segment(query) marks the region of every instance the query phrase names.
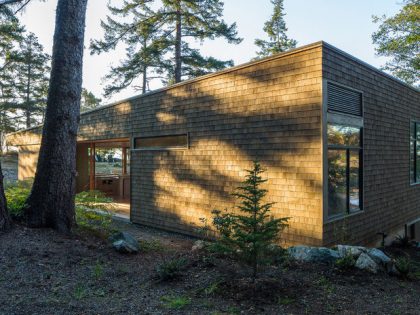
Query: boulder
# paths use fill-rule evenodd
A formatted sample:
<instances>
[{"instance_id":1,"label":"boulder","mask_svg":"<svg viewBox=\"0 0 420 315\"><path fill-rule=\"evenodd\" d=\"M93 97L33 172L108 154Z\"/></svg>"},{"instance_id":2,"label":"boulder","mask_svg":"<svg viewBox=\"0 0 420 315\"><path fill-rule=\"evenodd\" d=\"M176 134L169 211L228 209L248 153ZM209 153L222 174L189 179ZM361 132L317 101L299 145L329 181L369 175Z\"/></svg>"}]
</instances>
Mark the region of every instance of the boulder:
<instances>
[{"instance_id":1,"label":"boulder","mask_svg":"<svg viewBox=\"0 0 420 315\"><path fill-rule=\"evenodd\" d=\"M359 257L356 262L355 267L359 269L368 271L372 273L376 273L380 270L380 266L367 254L366 253L362 253Z\"/></svg>"},{"instance_id":2,"label":"boulder","mask_svg":"<svg viewBox=\"0 0 420 315\"><path fill-rule=\"evenodd\" d=\"M137 253L139 250L139 244L137 240L129 233L125 232L120 232L111 236L110 239L115 250L116 250L121 253Z\"/></svg>"},{"instance_id":3,"label":"boulder","mask_svg":"<svg viewBox=\"0 0 420 315\"><path fill-rule=\"evenodd\" d=\"M391 258L389 257L384 253L381 250L374 248L370 249L369 249L367 253L376 263L382 265L382 266L386 266L391 263Z\"/></svg>"},{"instance_id":4,"label":"boulder","mask_svg":"<svg viewBox=\"0 0 420 315\"><path fill-rule=\"evenodd\" d=\"M196 243L195 241L192 247L192 251L198 251L204 249L205 245L205 241L201 240L197 240Z\"/></svg>"},{"instance_id":5,"label":"boulder","mask_svg":"<svg viewBox=\"0 0 420 315\"><path fill-rule=\"evenodd\" d=\"M310 253L312 249L312 247L304 246L292 246L287 249L287 251L290 257L296 260L300 261L304 261L308 262L311 260L311 256Z\"/></svg>"},{"instance_id":6,"label":"boulder","mask_svg":"<svg viewBox=\"0 0 420 315\"><path fill-rule=\"evenodd\" d=\"M289 256L296 260L301 261L308 262L325 263L329 263L334 262L341 257L340 256L337 251L328 248L322 247L295 246L288 248L288 251Z\"/></svg>"},{"instance_id":7,"label":"boulder","mask_svg":"<svg viewBox=\"0 0 420 315\"><path fill-rule=\"evenodd\" d=\"M360 246L340 245L337 245L336 248L341 258L342 258L348 255L352 255L354 257L359 257L361 254L366 252L368 250L364 247Z\"/></svg>"}]
</instances>

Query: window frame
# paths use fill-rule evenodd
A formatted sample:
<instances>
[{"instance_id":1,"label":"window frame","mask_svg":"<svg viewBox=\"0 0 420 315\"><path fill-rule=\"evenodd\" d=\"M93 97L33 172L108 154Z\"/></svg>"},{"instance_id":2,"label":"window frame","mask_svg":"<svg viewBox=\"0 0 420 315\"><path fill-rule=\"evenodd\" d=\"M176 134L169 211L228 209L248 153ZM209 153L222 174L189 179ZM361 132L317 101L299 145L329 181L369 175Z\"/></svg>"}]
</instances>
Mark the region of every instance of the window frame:
<instances>
[{"instance_id":1,"label":"window frame","mask_svg":"<svg viewBox=\"0 0 420 315\"><path fill-rule=\"evenodd\" d=\"M409 133L410 133L409 140L409 171L410 185L415 186L420 185L420 181L416 178L420 178L420 170L417 166L418 162L417 150L419 149L420 141L420 137L417 135L420 134L420 120L410 120ZM414 147L412 148L411 144L412 140ZM410 173L413 169L413 174ZM410 151L413 149L413 152ZM413 129L412 131L412 127L414 127Z\"/></svg>"},{"instance_id":2,"label":"window frame","mask_svg":"<svg viewBox=\"0 0 420 315\"><path fill-rule=\"evenodd\" d=\"M322 79L322 110L321 114L322 154L322 184L323 188L322 199L322 210L324 223L327 223L344 219L348 217L364 213L365 209L364 176L365 174L364 169L365 161L364 146L361 147L360 167L361 173L359 180L361 180L360 195L360 210L347 213L348 212L330 216L328 212L328 178L329 174L328 163L328 138L327 129L328 123L347 125L350 127L358 127L362 129L360 138L361 144L365 144L365 131L364 127L365 105L365 93L362 91L329 79ZM355 91L361 94L361 116L354 115L330 110L328 108L328 85L329 83Z\"/></svg>"},{"instance_id":3,"label":"window frame","mask_svg":"<svg viewBox=\"0 0 420 315\"><path fill-rule=\"evenodd\" d=\"M190 148L190 135L187 131L187 133L167 134L161 135L147 136L141 135L132 137L132 147L131 151L159 151L180 150L185 150ZM186 144L181 146L158 146L142 147L140 148L136 147L136 140L140 138L157 138L172 137L172 136L176 137L177 136L185 136L186 138Z\"/></svg>"},{"instance_id":4,"label":"window frame","mask_svg":"<svg viewBox=\"0 0 420 315\"><path fill-rule=\"evenodd\" d=\"M332 122L328 121L327 124L327 133L328 131L328 125L338 125L355 128L359 129L359 146L351 145L346 145L328 144L328 132L327 135L326 143L327 149L326 163L327 165L327 173L329 176L329 166L328 155L329 151L340 150L345 151L346 159L346 212L333 215L329 215L329 210L328 199L327 200L327 218L334 218L357 213L363 210L363 159L364 153L363 146L363 127L346 124ZM351 156L350 152L356 152L359 159L358 185L359 189L359 208L355 210L351 210L350 197L350 168ZM328 176L327 179L327 197L328 198Z\"/></svg>"}]
</instances>

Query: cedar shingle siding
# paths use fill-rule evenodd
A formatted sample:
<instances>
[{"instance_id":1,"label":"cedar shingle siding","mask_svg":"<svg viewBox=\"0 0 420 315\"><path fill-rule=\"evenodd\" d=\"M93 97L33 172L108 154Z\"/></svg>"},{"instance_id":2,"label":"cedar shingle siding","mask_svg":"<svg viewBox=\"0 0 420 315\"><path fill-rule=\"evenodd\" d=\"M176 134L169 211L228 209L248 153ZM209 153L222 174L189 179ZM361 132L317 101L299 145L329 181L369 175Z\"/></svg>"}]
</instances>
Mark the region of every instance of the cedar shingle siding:
<instances>
[{"instance_id":1,"label":"cedar shingle siding","mask_svg":"<svg viewBox=\"0 0 420 315\"><path fill-rule=\"evenodd\" d=\"M290 227L283 233L286 244L332 244L339 240L344 224L353 241L361 243L376 240L377 232L388 231L420 216L420 185L410 186L409 175L409 120L420 117L419 92L405 86L324 43L317 43L293 51L186 82L81 115L79 140L146 137L188 134L190 148L167 150L133 150L131 158L131 221L181 232L194 233L202 217L211 220L212 209L231 209L235 202L231 195L245 175L243 170L249 168L254 160L259 160L266 169L268 200L274 202L273 215L290 217ZM329 80L363 91L364 106L364 211L346 218L329 223L323 211L323 139L322 132L324 80ZM30 134L38 133L39 129L9 135L9 143L27 144ZM22 156L20 170L27 164Z\"/></svg>"}]
</instances>

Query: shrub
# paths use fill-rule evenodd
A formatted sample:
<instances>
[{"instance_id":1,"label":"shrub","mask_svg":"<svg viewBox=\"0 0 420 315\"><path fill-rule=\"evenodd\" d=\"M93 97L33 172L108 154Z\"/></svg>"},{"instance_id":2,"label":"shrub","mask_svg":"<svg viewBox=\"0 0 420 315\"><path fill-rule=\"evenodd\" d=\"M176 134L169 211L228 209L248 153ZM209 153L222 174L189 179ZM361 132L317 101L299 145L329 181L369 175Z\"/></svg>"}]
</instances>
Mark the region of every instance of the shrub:
<instances>
[{"instance_id":1,"label":"shrub","mask_svg":"<svg viewBox=\"0 0 420 315\"><path fill-rule=\"evenodd\" d=\"M21 220L24 215L24 208L26 201L29 196L31 189L32 185L32 181L28 180L24 181L19 181L8 185L6 189L5 188L5 193L7 201L8 210L13 219L17 220Z\"/></svg>"},{"instance_id":2,"label":"shrub","mask_svg":"<svg viewBox=\"0 0 420 315\"><path fill-rule=\"evenodd\" d=\"M278 239L280 233L287 225L288 218L283 218L275 219L269 216L273 203L262 203L268 191L259 187L268 180L262 179L261 175L264 171L258 162L254 162L253 169L247 171L248 174L242 184L233 195L241 201L237 207L241 214L230 213L214 210L213 224L221 236L216 243L215 246L219 251L230 254L239 261L252 267L253 273L253 279L255 280L260 265L270 263L273 252L272 247Z\"/></svg>"},{"instance_id":3,"label":"shrub","mask_svg":"<svg viewBox=\"0 0 420 315\"><path fill-rule=\"evenodd\" d=\"M409 237L407 235L401 236L402 235L397 235L395 239L395 245L402 248L409 248L411 246L411 242Z\"/></svg>"},{"instance_id":4,"label":"shrub","mask_svg":"<svg viewBox=\"0 0 420 315\"><path fill-rule=\"evenodd\" d=\"M190 304L191 304L191 299L187 297L181 296L163 296L161 299L162 302L164 302L164 306L167 308L171 309L175 309L179 310L184 308Z\"/></svg>"},{"instance_id":5,"label":"shrub","mask_svg":"<svg viewBox=\"0 0 420 315\"><path fill-rule=\"evenodd\" d=\"M354 267L356 263L356 261L354 257L349 253L345 253L347 254L343 257L336 260L335 265L340 269L344 270L348 270Z\"/></svg>"},{"instance_id":6,"label":"shrub","mask_svg":"<svg viewBox=\"0 0 420 315\"><path fill-rule=\"evenodd\" d=\"M187 261L183 258L177 258L163 263L157 266L156 269L157 275L160 281L168 281L173 280L179 277L181 274L182 269L186 266Z\"/></svg>"},{"instance_id":7,"label":"shrub","mask_svg":"<svg viewBox=\"0 0 420 315\"><path fill-rule=\"evenodd\" d=\"M407 277L409 274L411 270L411 262L409 258L407 257L398 257L395 261L395 266L396 268L400 273L403 277Z\"/></svg>"},{"instance_id":8,"label":"shrub","mask_svg":"<svg viewBox=\"0 0 420 315\"><path fill-rule=\"evenodd\" d=\"M110 227L112 220L112 216L111 212L114 208L112 204L113 200L107 197L101 191L89 191L87 192L82 192L76 195L75 200L76 222L79 227L96 232L102 236L107 236L113 231ZM32 180L27 180L23 181L19 181L8 185L5 190L6 199L7 199L8 210L13 219L18 220L22 220L24 215L24 208L26 201L30 194L33 182Z\"/></svg>"},{"instance_id":9,"label":"shrub","mask_svg":"<svg viewBox=\"0 0 420 315\"><path fill-rule=\"evenodd\" d=\"M87 192L82 192L76 195L75 201L76 207L76 224L81 228L95 233L99 236L108 237L113 231L111 227L112 219L112 215L111 211L113 210L112 199L107 197L101 191L89 191Z\"/></svg>"}]
</instances>

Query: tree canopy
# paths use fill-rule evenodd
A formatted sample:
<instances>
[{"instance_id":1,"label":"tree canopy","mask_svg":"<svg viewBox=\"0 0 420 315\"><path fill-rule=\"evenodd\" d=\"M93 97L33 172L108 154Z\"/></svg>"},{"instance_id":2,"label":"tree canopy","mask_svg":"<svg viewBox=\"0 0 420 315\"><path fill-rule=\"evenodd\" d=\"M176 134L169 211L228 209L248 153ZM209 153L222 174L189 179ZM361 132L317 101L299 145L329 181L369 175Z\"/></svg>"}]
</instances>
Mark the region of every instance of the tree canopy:
<instances>
[{"instance_id":1,"label":"tree canopy","mask_svg":"<svg viewBox=\"0 0 420 315\"><path fill-rule=\"evenodd\" d=\"M296 47L297 41L293 39L288 38L286 33L288 29L287 29L284 17L285 17L283 0L270 0L274 7L274 10L270 20L265 23L263 28L265 32L268 36L268 40L258 39L255 40L255 45L260 49L257 53L257 59L269 56L278 53L286 51Z\"/></svg>"},{"instance_id":2,"label":"tree canopy","mask_svg":"<svg viewBox=\"0 0 420 315\"><path fill-rule=\"evenodd\" d=\"M109 95L132 85L137 77L142 76L142 84L133 86L146 92L150 80L159 78L166 84L177 83L184 79L191 78L222 69L233 65L233 61L229 60L225 61L219 60L211 56L207 57L202 55L198 49L190 47L192 42L197 41L201 43L207 39L224 38L230 43L237 44L243 40L238 37L235 23L229 25L223 19L223 3L219 0L164 0L160 1L150 0L125 0L121 7L108 6L111 14L102 24L105 34L104 39L91 41L91 53L102 53L114 48L120 43L126 44L127 48L126 58L117 66L111 68L110 73L104 78L111 82L105 87L105 94Z\"/></svg>"},{"instance_id":3,"label":"tree canopy","mask_svg":"<svg viewBox=\"0 0 420 315\"><path fill-rule=\"evenodd\" d=\"M374 17L374 23L381 23L377 32L372 35L373 42L376 46L376 51L379 56L390 57L390 60L385 64L384 69L390 71L393 75L410 84L419 86L420 82L420 0L405 0L402 9L395 15L391 17L384 16L380 17Z\"/></svg>"},{"instance_id":4,"label":"tree canopy","mask_svg":"<svg viewBox=\"0 0 420 315\"><path fill-rule=\"evenodd\" d=\"M28 128L34 125L42 122L46 106L46 101L48 89L50 66L50 56L43 51L43 46L39 43L37 38L32 32L24 36L23 40L19 42L19 49L17 57L17 61L14 66L15 70L14 83L14 87L16 92L15 99L15 107L23 113L24 125Z\"/></svg>"}]
</instances>

